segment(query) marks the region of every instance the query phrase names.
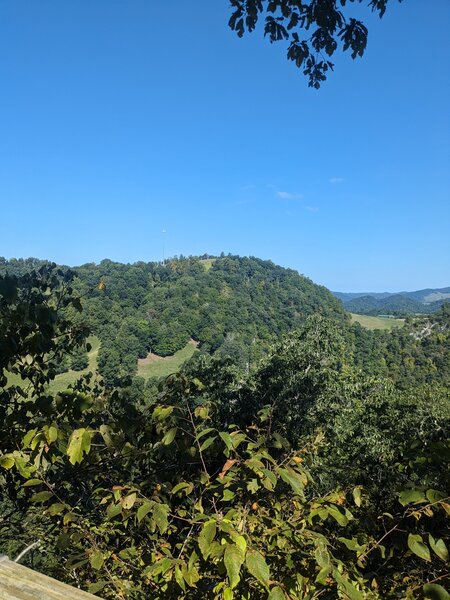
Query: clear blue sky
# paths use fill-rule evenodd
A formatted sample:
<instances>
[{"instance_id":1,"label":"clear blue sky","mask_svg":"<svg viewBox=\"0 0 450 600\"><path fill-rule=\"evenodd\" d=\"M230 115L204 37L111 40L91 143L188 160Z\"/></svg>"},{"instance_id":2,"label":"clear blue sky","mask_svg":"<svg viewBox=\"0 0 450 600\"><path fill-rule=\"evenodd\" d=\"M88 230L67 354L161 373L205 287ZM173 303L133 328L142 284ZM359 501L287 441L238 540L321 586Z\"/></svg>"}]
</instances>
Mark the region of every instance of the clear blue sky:
<instances>
[{"instance_id":1,"label":"clear blue sky","mask_svg":"<svg viewBox=\"0 0 450 600\"><path fill-rule=\"evenodd\" d=\"M161 260L164 236L167 255L229 252L260 257L291 267L334 290L403 290L450 285L450 125L449 40L450 4L449 0L408 0L391 6L383 20L368 15L369 46L364 59L353 62L349 56L337 59L335 72L319 92L308 89L306 79L285 58L284 46L268 44L257 32L240 41L228 28L228 0L0 0L0 254L9 258L35 256L73 265L109 258L120 261Z\"/></svg>"}]
</instances>

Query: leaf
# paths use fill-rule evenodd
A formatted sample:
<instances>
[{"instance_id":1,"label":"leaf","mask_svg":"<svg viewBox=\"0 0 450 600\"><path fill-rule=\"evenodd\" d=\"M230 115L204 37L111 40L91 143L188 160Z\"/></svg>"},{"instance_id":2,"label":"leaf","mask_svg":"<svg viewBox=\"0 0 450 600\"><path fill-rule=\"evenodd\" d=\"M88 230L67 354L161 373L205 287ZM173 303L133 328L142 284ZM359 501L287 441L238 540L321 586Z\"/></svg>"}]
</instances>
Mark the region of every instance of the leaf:
<instances>
[{"instance_id":1,"label":"leaf","mask_svg":"<svg viewBox=\"0 0 450 600\"><path fill-rule=\"evenodd\" d=\"M100 552L99 550L90 555L90 563L93 569L98 570L102 567L104 563L104 559L101 550Z\"/></svg>"},{"instance_id":2,"label":"leaf","mask_svg":"<svg viewBox=\"0 0 450 600\"><path fill-rule=\"evenodd\" d=\"M146 501L138 508L137 513L137 518L138 522L141 522L147 515L149 513L153 510L154 502L150 502Z\"/></svg>"},{"instance_id":3,"label":"leaf","mask_svg":"<svg viewBox=\"0 0 450 600\"><path fill-rule=\"evenodd\" d=\"M37 503L44 502L51 498L53 495L53 493L49 491L44 491L34 494L31 498L31 502L33 502Z\"/></svg>"},{"instance_id":4,"label":"leaf","mask_svg":"<svg viewBox=\"0 0 450 600\"><path fill-rule=\"evenodd\" d=\"M39 485L43 483L40 479L28 479L23 485L23 487L29 487Z\"/></svg>"},{"instance_id":5,"label":"leaf","mask_svg":"<svg viewBox=\"0 0 450 600\"><path fill-rule=\"evenodd\" d=\"M211 548L210 547L213 540L216 534L217 527L215 521L210 521L205 524L202 529L198 537L198 544L202 555L205 560L207 559L210 553Z\"/></svg>"},{"instance_id":6,"label":"leaf","mask_svg":"<svg viewBox=\"0 0 450 600\"><path fill-rule=\"evenodd\" d=\"M287 470L279 467L278 472L282 480L289 484L295 493L302 496L303 494L304 487L303 483L296 473L291 469Z\"/></svg>"},{"instance_id":7,"label":"leaf","mask_svg":"<svg viewBox=\"0 0 450 600\"><path fill-rule=\"evenodd\" d=\"M0 466L6 469L10 469L14 466L15 462L14 458L11 454L6 454L0 457Z\"/></svg>"},{"instance_id":8,"label":"leaf","mask_svg":"<svg viewBox=\"0 0 450 600\"><path fill-rule=\"evenodd\" d=\"M344 526L348 525L348 519L345 515L340 512L338 508L332 505L328 505L327 509L330 515L337 521L339 525Z\"/></svg>"},{"instance_id":9,"label":"leaf","mask_svg":"<svg viewBox=\"0 0 450 600\"><path fill-rule=\"evenodd\" d=\"M223 600L233 600L234 596L234 594L231 588L228 587L224 589L223 594Z\"/></svg>"},{"instance_id":10,"label":"leaf","mask_svg":"<svg viewBox=\"0 0 450 600\"><path fill-rule=\"evenodd\" d=\"M399 501L404 507L408 504L420 502L425 501L426 499L424 492L419 490L412 489L408 489L402 491L399 495Z\"/></svg>"},{"instance_id":11,"label":"leaf","mask_svg":"<svg viewBox=\"0 0 450 600\"><path fill-rule=\"evenodd\" d=\"M68 447L66 452L69 457L70 463L74 465L77 463L81 463L83 458L83 454L88 454L90 450L92 432L89 431L83 428L73 431L70 438Z\"/></svg>"},{"instance_id":12,"label":"leaf","mask_svg":"<svg viewBox=\"0 0 450 600\"><path fill-rule=\"evenodd\" d=\"M168 519L169 507L164 504L155 503L153 511L153 518L162 535L167 529L168 527Z\"/></svg>"},{"instance_id":13,"label":"leaf","mask_svg":"<svg viewBox=\"0 0 450 600\"><path fill-rule=\"evenodd\" d=\"M353 498L356 506L359 507L360 507L362 502L361 495L361 487L355 487L353 490Z\"/></svg>"},{"instance_id":14,"label":"leaf","mask_svg":"<svg viewBox=\"0 0 450 600\"><path fill-rule=\"evenodd\" d=\"M47 436L46 436L49 443L55 442L57 439L58 435L58 431L56 427L52 426L51 425L48 429Z\"/></svg>"},{"instance_id":15,"label":"leaf","mask_svg":"<svg viewBox=\"0 0 450 600\"><path fill-rule=\"evenodd\" d=\"M426 584L422 587L426 598L432 600L450 600L450 595L441 585L435 584Z\"/></svg>"},{"instance_id":16,"label":"leaf","mask_svg":"<svg viewBox=\"0 0 450 600\"><path fill-rule=\"evenodd\" d=\"M128 510L132 508L134 505L136 501L137 496L136 493L131 493L122 500L122 504L123 508Z\"/></svg>"},{"instance_id":17,"label":"leaf","mask_svg":"<svg viewBox=\"0 0 450 600\"><path fill-rule=\"evenodd\" d=\"M153 414L153 418L162 421L164 420L173 412L174 408L173 406L164 407L160 406L159 406L154 409Z\"/></svg>"},{"instance_id":18,"label":"leaf","mask_svg":"<svg viewBox=\"0 0 450 600\"><path fill-rule=\"evenodd\" d=\"M212 436L212 437L207 438L203 443L200 448L201 453L202 452L208 448L214 442L216 438L216 436Z\"/></svg>"},{"instance_id":19,"label":"leaf","mask_svg":"<svg viewBox=\"0 0 450 600\"><path fill-rule=\"evenodd\" d=\"M449 553L445 543L442 539L434 540L433 536L429 533L429 543L431 548L435 554L445 562L449 561Z\"/></svg>"},{"instance_id":20,"label":"leaf","mask_svg":"<svg viewBox=\"0 0 450 600\"><path fill-rule=\"evenodd\" d=\"M237 545L231 544L227 544L224 555L224 562L229 580L231 589L233 589L239 583L240 579L240 571L245 558L245 552L242 548Z\"/></svg>"},{"instance_id":21,"label":"leaf","mask_svg":"<svg viewBox=\"0 0 450 600\"><path fill-rule=\"evenodd\" d=\"M225 463L223 467L221 472L219 474L219 478L222 479L224 478L227 471L231 469L233 465L237 462L236 459L228 459Z\"/></svg>"},{"instance_id":22,"label":"leaf","mask_svg":"<svg viewBox=\"0 0 450 600\"><path fill-rule=\"evenodd\" d=\"M424 560L430 562L431 560L430 550L423 541L422 536L415 534L409 534L408 539L408 546L412 552Z\"/></svg>"},{"instance_id":23,"label":"leaf","mask_svg":"<svg viewBox=\"0 0 450 600\"><path fill-rule=\"evenodd\" d=\"M233 441L230 434L229 434L225 432L219 432L219 435L222 440L223 440L228 450L232 450L233 448Z\"/></svg>"},{"instance_id":24,"label":"leaf","mask_svg":"<svg viewBox=\"0 0 450 600\"><path fill-rule=\"evenodd\" d=\"M167 431L162 440L163 445L170 445L173 441L174 440L177 433L177 429L178 428L174 427Z\"/></svg>"},{"instance_id":25,"label":"leaf","mask_svg":"<svg viewBox=\"0 0 450 600\"><path fill-rule=\"evenodd\" d=\"M246 566L249 572L261 583L267 588L269 584L270 574L269 568L262 554L255 550L248 550L246 558Z\"/></svg>"},{"instance_id":26,"label":"leaf","mask_svg":"<svg viewBox=\"0 0 450 600\"><path fill-rule=\"evenodd\" d=\"M122 506L120 503L116 504L112 503L107 507L106 512L108 520L111 520L122 512Z\"/></svg>"},{"instance_id":27,"label":"leaf","mask_svg":"<svg viewBox=\"0 0 450 600\"><path fill-rule=\"evenodd\" d=\"M335 580L344 590L346 594L350 600L364 600L364 596L362 594L348 579L343 577L337 569L333 569L333 576Z\"/></svg>"},{"instance_id":28,"label":"leaf","mask_svg":"<svg viewBox=\"0 0 450 600\"><path fill-rule=\"evenodd\" d=\"M52 516L54 516L62 513L65 508L65 505L61 503L54 503L48 508L47 512Z\"/></svg>"},{"instance_id":29,"label":"leaf","mask_svg":"<svg viewBox=\"0 0 450 600\"><path fill-rule=\"evenodd\" d=\"M285 595L283 591L280 587L277 586L273 588L272 589L269 594L267 600L285 600Z\"/></svg>"}]
</instances>

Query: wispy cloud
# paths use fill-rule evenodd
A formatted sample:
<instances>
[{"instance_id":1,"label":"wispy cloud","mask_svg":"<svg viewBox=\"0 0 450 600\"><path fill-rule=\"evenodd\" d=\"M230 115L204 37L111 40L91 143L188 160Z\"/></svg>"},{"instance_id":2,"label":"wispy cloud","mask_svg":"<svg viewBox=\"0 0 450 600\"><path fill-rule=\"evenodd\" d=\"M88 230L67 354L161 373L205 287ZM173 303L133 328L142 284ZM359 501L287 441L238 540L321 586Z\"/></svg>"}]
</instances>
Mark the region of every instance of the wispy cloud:
<instances>
[{"instance_id":1,"label":"wispy cloud","mask_svg":"<svg viewBox=\"0 0 450 600\"><path fill-rule=\"evenodd\" d=\"M281 199L288 200L299 200L303 199L303 195L302 194L285 191L276 191L276 195Z\"/></svg>"},{"instance_id":2,"label":"wispy cloud","mask_svg":"<svg viewBox=\"0 0 450 600\"><path fill-rule=\"evenodd\" d=\"M257 186L254 184L247 184L249 185L241 186L240 190L243 191L253 190L256 189Z\"/></svg>"},{"instance_id":3,"label":"wispy cloud","mask_svg":"<svg viewBox=\"0 0 450 600\"><path fill-rule=\"evenodd\" d=\"M306 206L305 205L305 210L307 210L307 211L315 213L319 211L319 209L318 207Z\"/></svg>"},{"instance_id":4,"label":"wispy cloud","mask_svg":"<svg viewBox=\"0 0 450 600\"><path fill-rule=\"evenodd\" d=\"M333 177L329 180L331 184L337 184L342 183L346 180L344 178L340 177Z\"/></svg>"}]
</instances>

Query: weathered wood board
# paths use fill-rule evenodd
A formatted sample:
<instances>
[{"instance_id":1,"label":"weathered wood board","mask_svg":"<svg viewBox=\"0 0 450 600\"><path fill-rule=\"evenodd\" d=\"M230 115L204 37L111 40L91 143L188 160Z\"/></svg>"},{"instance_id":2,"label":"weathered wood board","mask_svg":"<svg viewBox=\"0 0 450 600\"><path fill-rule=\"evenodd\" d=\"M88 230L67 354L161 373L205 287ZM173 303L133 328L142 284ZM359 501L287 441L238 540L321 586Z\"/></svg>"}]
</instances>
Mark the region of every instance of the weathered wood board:
<instances>
[{"instance_id":1,"label":"weathered wood board","mask_svg":"<svg viewBox=\"0 0 450 600\"><path fill-rule=\"evenodd\" d=\"M5 555L0 555L0 600L99 600L98 597L68 585L9 560Z\"/></svg>"}]
</instances>

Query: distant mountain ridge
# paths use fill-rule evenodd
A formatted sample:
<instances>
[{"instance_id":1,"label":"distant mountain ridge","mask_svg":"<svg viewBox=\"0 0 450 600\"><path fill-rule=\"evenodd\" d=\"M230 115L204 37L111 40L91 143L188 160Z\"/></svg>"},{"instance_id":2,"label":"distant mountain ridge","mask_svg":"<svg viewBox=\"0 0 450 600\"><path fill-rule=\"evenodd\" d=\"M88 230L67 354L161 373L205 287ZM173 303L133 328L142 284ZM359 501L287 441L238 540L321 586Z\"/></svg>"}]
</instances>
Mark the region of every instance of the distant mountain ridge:
<instances>
[{"instance_id":1,"label":"distant mountain ridge","mask_svg":"<svg viewBox=\"0 0 450 600\"><path fill-rule=\"evenodd\" d=\"M444 288L428 288L414 291L393 293L387 292L376 293L366 292L357 293L332 292L335 296L342 301L345 309L349 312L376 316L385 314L394 315L420 314L436 312L444 302L450 301L450 287Z\"/></svg>"}]
</instances>

